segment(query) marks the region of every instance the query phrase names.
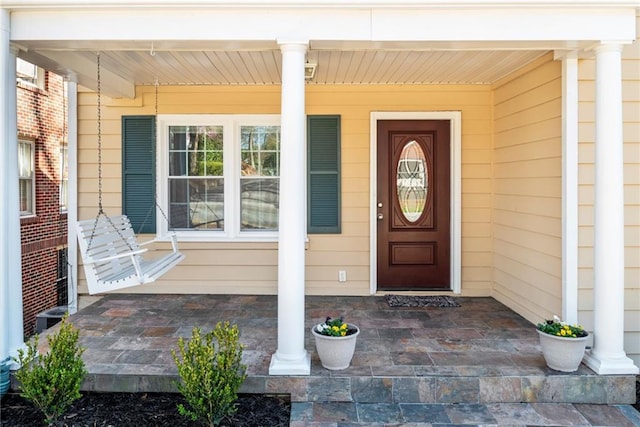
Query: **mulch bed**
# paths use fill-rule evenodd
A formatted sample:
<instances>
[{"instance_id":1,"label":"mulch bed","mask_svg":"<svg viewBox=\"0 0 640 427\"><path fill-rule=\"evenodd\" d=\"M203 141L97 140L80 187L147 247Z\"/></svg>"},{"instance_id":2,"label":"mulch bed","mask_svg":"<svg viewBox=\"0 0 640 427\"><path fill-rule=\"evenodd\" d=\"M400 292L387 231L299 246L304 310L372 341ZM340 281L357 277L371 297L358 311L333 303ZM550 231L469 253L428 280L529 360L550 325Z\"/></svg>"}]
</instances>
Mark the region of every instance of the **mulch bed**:
<instances>
[{"instance_id":1,"label":"mulch bed","mask_svg":"<svg viewBox=\"0 0 640 427\"><path fill-rule=\"evenodd\" d=\"M184 403L182 396L176 393L109 393L83 392L83 396L72 405L61 419L63 427L107 427L111 426L162 427L201 426L178 414L176 407L178 403ZM291 404L288 396L276 395L242 394L238 396L236 414L230 419L226 419L220 426L230 427L241 426L268 427L289 426ZM44 415L30 403L15 393L11 392L4 396L1 402L0 423L2 427L19 427L44 425Z\"/></svg>"},{"instance_id":2,"label":"mulch bed","mask_svg":"<svg viewBox=\"0 0 640 427\"><path fill-rule=\"evenodd\" d=\"M640 412L640 376L639 374L636 378L636 403L633 405L638 412Z\"/></svg>"}]
</instances>

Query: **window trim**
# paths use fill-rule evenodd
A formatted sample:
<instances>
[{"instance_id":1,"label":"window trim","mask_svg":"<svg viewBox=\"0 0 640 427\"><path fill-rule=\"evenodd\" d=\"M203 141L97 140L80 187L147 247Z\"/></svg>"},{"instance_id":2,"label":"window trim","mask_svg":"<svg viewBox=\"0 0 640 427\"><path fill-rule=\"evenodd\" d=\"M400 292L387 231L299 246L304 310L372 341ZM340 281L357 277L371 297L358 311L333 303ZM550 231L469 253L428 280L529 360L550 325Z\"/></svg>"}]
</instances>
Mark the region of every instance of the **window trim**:
<instances>
[{"instance_id":1,"label":"window trim","mask_svg":"<svg viewBox=\"0 0 640 427\"><path fill-rule=\"evenodd\" d=\"M157 176L156 185L157 202L160 210L156 216L156 227L158 236L166 236L169 231L167 218L169 210L168 189L169 166L168 161L169 126L223 126L223 145L224 167L223 178L225 183L224 202L224 230L177 230L176 233L180 241L232 242L276 242L278 238L278 231L242 231L240 227L240 161L241 157L240 134L241 126L281 126L280 115L276 114L258 114L254 115L242 114L171 114L167 115L158 115L156 121L158 140L156 171Z\"/></svg>"},{"instance_id":2,"label":"window trim","mask_svg":"<svg viewBox=\"0 0 640 427\"><path fill-rule=\"evenodd\" d=\"M30 206L31 210L25 211L20 210L20 214L21 218L32 217L36 216L36 189L35 158L35 154L36 146L35 141L29 139L23 138L18 138L18 156L20 156L20 144L28 144L31 148L31 157L30 161L31 167L31 177L24 177L20 175L20 167L19 170L19 183L27 180L31 181L31 199ZM19 187L19 195L20 193L20 185ZM19 199L22 199L21 195ZM20 157L18 157L19 162Z\"/></svg>"}]
</instances>

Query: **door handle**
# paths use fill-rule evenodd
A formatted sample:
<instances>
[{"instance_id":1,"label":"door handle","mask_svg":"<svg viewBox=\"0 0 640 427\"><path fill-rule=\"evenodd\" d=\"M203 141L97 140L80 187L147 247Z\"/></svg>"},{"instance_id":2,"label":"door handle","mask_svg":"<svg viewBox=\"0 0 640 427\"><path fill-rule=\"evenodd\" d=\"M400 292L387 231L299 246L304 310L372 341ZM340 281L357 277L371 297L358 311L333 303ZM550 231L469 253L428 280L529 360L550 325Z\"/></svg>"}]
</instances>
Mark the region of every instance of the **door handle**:
<instances>
[{"instance_id":1,"label":"door handle","mask_svg":"<svg viewBox=\"0 0 640 427\"><path fill-rule=\"evenodd\" d=\"M384 217L382 213L378 213L377 215L377 219L380 220L382 220Z\"/></svg>"}]
</instances>

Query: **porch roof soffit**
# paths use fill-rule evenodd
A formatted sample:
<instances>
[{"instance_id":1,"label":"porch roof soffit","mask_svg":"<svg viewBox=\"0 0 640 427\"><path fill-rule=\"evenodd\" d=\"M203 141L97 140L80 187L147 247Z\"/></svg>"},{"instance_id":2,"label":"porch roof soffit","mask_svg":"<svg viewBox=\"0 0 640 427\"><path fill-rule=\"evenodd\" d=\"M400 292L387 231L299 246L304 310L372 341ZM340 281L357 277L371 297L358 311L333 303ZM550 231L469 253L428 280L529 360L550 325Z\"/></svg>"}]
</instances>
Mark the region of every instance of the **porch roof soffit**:
<instances>
[{"instance_id":1,"label":"porch roof soffit","mask_svg":"<svg viewBox=\"0 0 640 427\"><path fill-rule=\"evenodd\" d=\"M632 2L577 2L541 0L535 3L522 1L464 2L431 1L428 6L416 1L346 1L339 6L331 1L324 3L302 0L298 2L267 1L207 2L196 0L185 4L163 0L130 2L118 1L101 2L85 0L81 7L70 1L5 0L6 7L11 9L11 42L19 51L19 56L52 71L69 76L83 86L95 89L95 52L104 52L103 91L110 96L134 97L135 85L153 83L152 71L160 82L175 84L280 84L280 52L277 40L310 40L308 60L318 63L318 72L328 65L320 62L329 59L343 63L332 65L341 70L316 83L352 84L357 73L348 76L349 63L372 61L382 68L407 67L402 78L379 72L377 81L373 74L357 83L488 83L503 76L498 69L481 80L470 80L462 75L455 79L447 76L464 62L469 72L479 72L470 64L473 60L481 69L494 68L497 60L517 69L548 51L579 51L604 40L632 41L636 33L636 10ZM418 66L439 59L450 67L441 67L439 76L419 73ZM190 69L183 81L175 80L177 68ZM153 50L157 54L152 62L148 54Z\"/></svg>"}]
</instances>

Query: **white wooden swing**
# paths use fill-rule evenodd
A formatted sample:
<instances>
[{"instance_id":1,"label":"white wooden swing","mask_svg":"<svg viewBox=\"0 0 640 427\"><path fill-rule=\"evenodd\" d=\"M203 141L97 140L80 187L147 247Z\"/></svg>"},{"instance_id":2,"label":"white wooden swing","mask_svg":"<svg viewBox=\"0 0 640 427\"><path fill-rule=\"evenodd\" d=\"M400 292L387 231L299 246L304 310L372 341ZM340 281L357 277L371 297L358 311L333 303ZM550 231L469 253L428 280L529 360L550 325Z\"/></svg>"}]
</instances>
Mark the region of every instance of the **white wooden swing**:
<instances>
[{"instance_id":1,"label":"white wooden swing","mask_svg":"<svg viewBox=\"0 0 640 427\"><path fill-rule=\"evenodd\" d=\"M100 53L97 57L97 77L98 133L98 180L99 210L95 219L78 221L76 229L85 274L90 294L102 293L133 286L153 282L175 266L186 257L178 251L176 234L171 232L168 236L171 240L172 251L166 255L151 259L146 259L141 255L149 250L142 247L154 243L156 239L142 243L138 242L129 218L125 215L107 216L103 209L102 198L101 111ZM157 114L157 82L156 84L156 116ZM164 218L168 220L162 209L158 206Z\"/></svg>"}]
</instances>

